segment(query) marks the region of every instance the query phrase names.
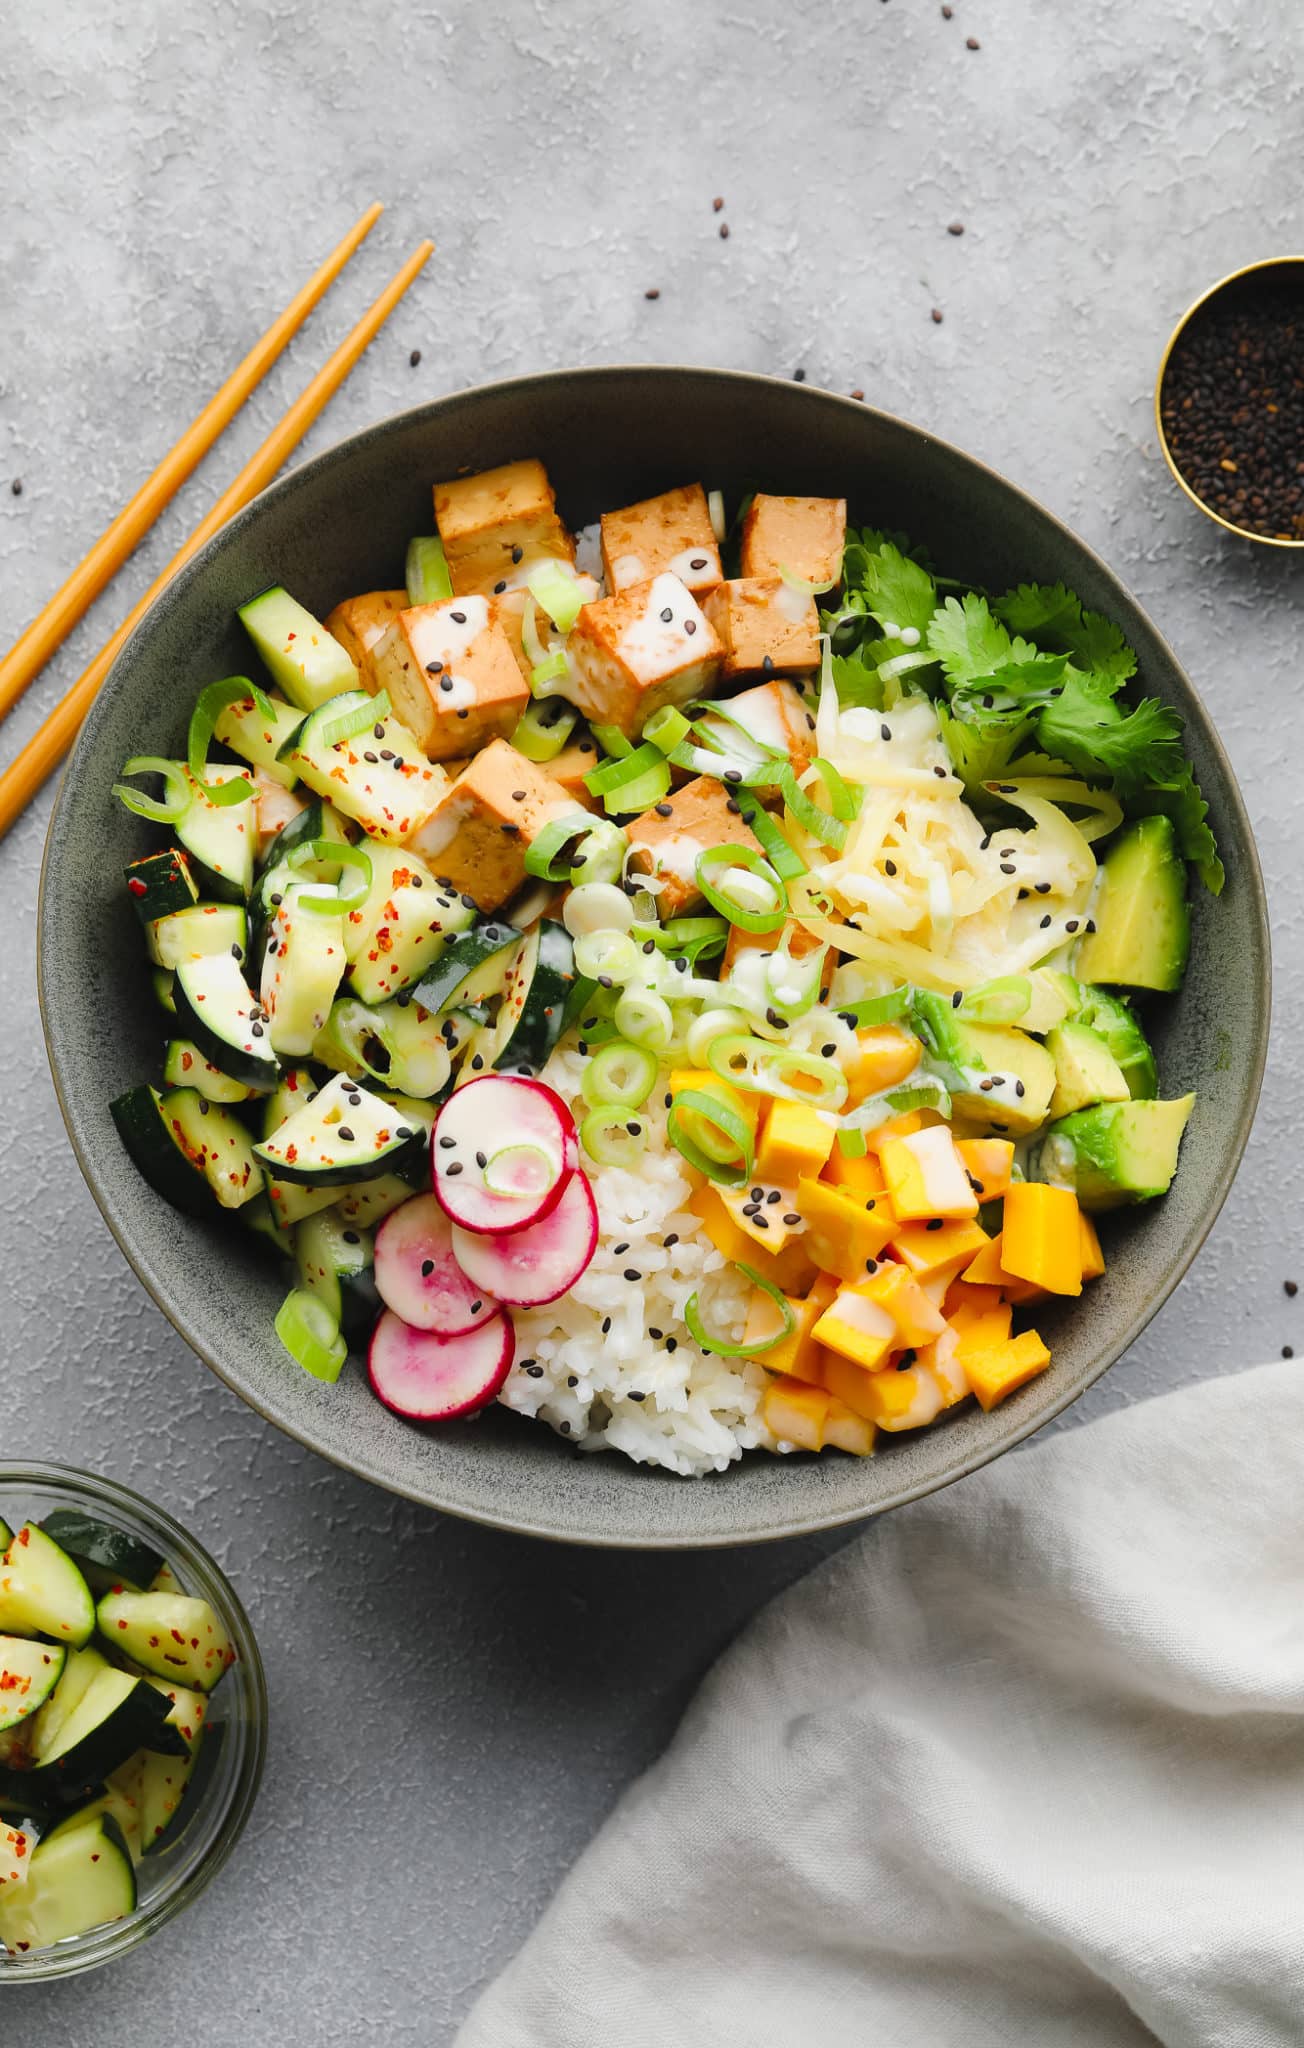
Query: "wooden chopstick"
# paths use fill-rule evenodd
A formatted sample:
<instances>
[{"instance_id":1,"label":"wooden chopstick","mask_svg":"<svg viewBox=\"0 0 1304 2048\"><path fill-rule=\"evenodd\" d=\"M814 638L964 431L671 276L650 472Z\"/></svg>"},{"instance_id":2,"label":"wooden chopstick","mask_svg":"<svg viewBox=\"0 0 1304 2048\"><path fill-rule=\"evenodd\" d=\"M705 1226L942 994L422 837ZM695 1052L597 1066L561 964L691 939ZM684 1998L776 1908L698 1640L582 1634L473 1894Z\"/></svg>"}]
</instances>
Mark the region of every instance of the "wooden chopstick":
<instances>
[{"instance_id":1,"label":"wooden chopstick","mask_svg":"<svg viewBox=\"0 0 1304 2048\"><path fill-rule=\"evenodd\" d=\"M271 481L357 361L432 254L434 245L424 240L308 386L187 541L181 547L35 735L0 778L0 837L5 835L72 744L100 686L121 646L159 593L186 562L240 509Z\"/></svg>"},{"instance_id":2,"label":"wooden chopstick","mask_svg":"<svg viewBox=\"0 0 1304 2048\"><path fill-rule=\"evenodd\" d=\"M384 211L380 203L373 203L230 376L0 662L0 717L7 713L130 554L281 353Z\"/></svg>"}]
</instances>

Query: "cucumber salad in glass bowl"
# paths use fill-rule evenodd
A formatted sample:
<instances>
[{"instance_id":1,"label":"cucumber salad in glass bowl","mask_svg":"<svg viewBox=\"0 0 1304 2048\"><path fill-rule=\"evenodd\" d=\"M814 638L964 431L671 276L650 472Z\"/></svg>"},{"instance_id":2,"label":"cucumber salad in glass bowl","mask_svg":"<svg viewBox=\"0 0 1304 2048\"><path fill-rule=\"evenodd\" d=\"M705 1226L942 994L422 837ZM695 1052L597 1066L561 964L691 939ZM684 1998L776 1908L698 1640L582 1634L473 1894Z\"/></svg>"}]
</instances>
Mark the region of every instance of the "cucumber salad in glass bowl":
<instances>
[{"instance_id":1,"label":"cucumber salad in glass bowl","mask_svg":"<svg viewBox=\"0 0 1304 2048\"><path fill-rule=\"evenodd\" d=\"M135 756L115 792L157 835L126 872L160 1013L161 1070L111 1106L126 1150L162 1198L246 1226L248 1252L286 1260L290 1284L276 1325L289 1359L325 1383L363 1353L373 1393L413 1424L447 1424L499 1401L572 1441L690 1476L723 1469L746 1451L870 1453L879 1437L929 1426L972 1398L990 1409L1054 1364L1036 1326L1038 1302L1076 1295L1105 1269L1096 1216L1166 1192L1195 1097L1162 1088L1145 1013L1181 986L1189 944L1188 885L1220 891L1223 872L1173 711L1129 689L1137 662L1117 629L1058 584L985 592L946 579L902 537L848 527L842 500L755 493L733 508L694 483L610 512L572 538L541 463L529 459L434 486L435 534L412 540L404 586L344 597L322 622L277 587L239 609L260 669L199 690L185 760Z\"/></svg>"}]
</instances>

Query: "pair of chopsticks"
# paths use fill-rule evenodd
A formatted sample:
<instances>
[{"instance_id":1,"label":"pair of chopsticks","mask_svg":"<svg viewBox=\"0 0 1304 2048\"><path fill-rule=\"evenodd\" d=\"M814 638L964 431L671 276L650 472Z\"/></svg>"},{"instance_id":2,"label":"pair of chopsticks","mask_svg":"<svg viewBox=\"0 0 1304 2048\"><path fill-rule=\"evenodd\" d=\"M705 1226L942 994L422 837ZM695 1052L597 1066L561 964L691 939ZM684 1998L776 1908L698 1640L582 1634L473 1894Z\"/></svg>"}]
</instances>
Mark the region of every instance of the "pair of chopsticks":
<instances>
[{"instance_id":1,"label":"pair of chopsticks","mask_svg":"<svg viewBox=\"0 0 1304 2048\"><path fill-rule=\"evenodd\" d=\"M0 717L8 712L130 554L283 350L373 227L383 208L373 203L259 341L0 662ZM0 776L0 837L6 834L71 746L121 646L162 589L186 563L237 511L269 484L352 369L434 251L432 242L423 241L309 384L28 743Z\"/></svg>"}]
</instances>

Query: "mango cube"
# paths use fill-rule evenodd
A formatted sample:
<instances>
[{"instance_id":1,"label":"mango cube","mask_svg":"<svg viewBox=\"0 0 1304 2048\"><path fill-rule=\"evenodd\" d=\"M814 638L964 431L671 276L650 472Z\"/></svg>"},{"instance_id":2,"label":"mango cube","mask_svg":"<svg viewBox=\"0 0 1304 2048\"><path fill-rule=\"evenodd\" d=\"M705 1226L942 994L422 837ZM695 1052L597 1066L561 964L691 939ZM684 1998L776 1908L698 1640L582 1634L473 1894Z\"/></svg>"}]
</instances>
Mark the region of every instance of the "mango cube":
<instances>
[{"instance_id":1,"label":"mango cube","mask_svg":"<svg viewBox=\"0 0 1304 2048\"><path fill-rule=\"evenodd\" d=\"M927 1344L942 1333L946 1326L945 1318L906 1266L885 1262L863 1285L862 1291L889 1314L895 1322L898 1345L905 1347L916 1347Z\"/></svg>"},{"instance_id":2,"label":"mango cube","mask_svg":"<svg viewBox=\"0 0 1304 2048\"><path fill-rule=\"evenodd\" d=\"M959 1340L953 1328L947 1327L933 1343L918 1350L916 1360L919 1370L933 1377L941 1396L943 1408L948 1408L965 1399L971 1391Z\"/></svg>"},{"instance_id":3,"label":"mango cube","mask_svg":"<svg viewBox=\"0 0 1304 2048\"><path fill-rule=\"evenodd\" d=\"M824 1427L824 1446L839 1448L855 1456L869 1456L873 1451L876 1434L875 1425L835 1397L830 1396Z\"/></svg>"},{"instance_id":4,"label":"mango cube","mask_svg":"<svg viewBox=\"0 0 1304 2048\"><path fill-rule=\"evenodd\" d=\"M834 1125L817 1111L804 1104L771 1098L756 1156L756 1173L759 1180L791 1186L803 1177L817 1177L828 1159L835 1137Z\"/></svg>"},{"instance_id":5,"label":"mango cube","mask_svg":"<svg viewBox=\"0 0 1304 2048\"><path fill-rule=\"evenodd\" d=\"M876 1425L891 1433L926 1426L935 1420L946 1404L934 1374L915 1365L897 1369L888 1369L868 1375L864 1398L865 1406Z\"/></svg>"},{"instance_id":6,"label":"mango cube","mask_svg":"<svg viewBox=\"0 0 1304 2048\"><path fill-rule=\"evenodd\" d=\"M992 1349L967 1351L964 1356L964 1367L975 1395L984 1410L991 1410L1010 1394L1046 1369L1050 1362L1050 1354L1037 1332L1029 1330Z\"/></svg>"},{"instance_id":7,"label":"mango cube","mask_svg":"<svg viewBox=\"0 0 1304 2048\"><path fill-rule=\"evenodd\" d=\"M913 1034L896 1025L890 1024L857 1031L854 1050L848 1054L843 1063L848 1082L848 1103L854 1105L868 1097L900 1084L914 1071L922 1055L922 1044Z\"/></svg>"},{"instance_id":8,"label":"mango cube","mask_svg":"<svg viewBox=\"0 0 1304 2048\"><path fill-rule=\"evenodd\" d=\"M994 1288L976 1285L964 1280L956 1280L948 1291L943 1304L943 1311L957 1339L961 1353L971 1349L990 1349L1006 1341L1011 1334L1012 1308Z\"/></svg>"},{"instance_id":9,"label":"mango cube","mask_svg":"<svg viewBox=\"0 0 1304 2048\"><path fill-rule=\"evenodd\" d=\"M821 1275L805 1298L784 1297L795 1321L789 1334L757 1357L767 1370L790 1374L801 1379L812 1380L810 1368L820 1349L813 1335L815 1325L837 1293L836 1281ZM782 1325L778 1304L758 1288L750 1301L744 1341L750 1344L768 1337Z\"/></svg>"},{"instance_id":10,"label":"mango cube","mask_svg":"<svg viewBox=\"0 0 1304 2048\"><path fill-rule=\"evenodd\" d=\"M1002 1263L1003 1233L993 1237L960 1276L964 1282L976 1286L999 1288L1007 1301L1017 1305L1045 1298L1046 1290L1035 1284L1021 1280L1007 1272Z\"/></svg>"},{"instance_id":11,"label":"mango cube","mask_svg":"<svg viewBox=\"0 0 1304 2048\"><path fill-rule=\"evenodd\" d=\"M979 1183L975 1191L981 1204L1003 1198L1009 1186L1015 1146L1009 1140L997 1138L965 1139L956 1141L956 1149L972 1181Z\"/></svg>"},{"instance_id":12,"label":"mango cube","mask_svg":"<svg viewBox=\"0 0 1304 2048\"><path fill-rule=\"evenodd\" d=\"M859 1156L845 1152L839 1139L833 1147L821 1177L850 1193L866 1197L886 1192L886 1186L876 1152L868 1151Z\"/></svg>"},{"instance_id":13,"label":"mango cube","mask_svg":"<svg viewBox=\"0 0 1304 2048\"><path fill-rule=\"evenodd\" d=\"M1011 1184L1004 1201L1001 1264L1006 1273L1057 1294L1079 1296L1082 1285L1082 1247L1077 1196L1069 1190L1034 1181Z\"/></svg>"},{"instance_id":14,"label":"mango cube","mask_svg":"<svg viewBox=\"0 0 1304 2048\"><path fill-rule=\"evenodd\" d=\"M901 1224L890 1243L891 1252L922 1281L943 1281L948 1283L967 1267L988 1241L987 1234L971 1219L935 1219L926 1221Z\"/></svg>"},{"instance_id":15,"label":"mango cube","mask_svg":"<svg viewBox=\"0 0 1304 2048\"><path fill-rule=\"evenodd\" d=\"M813 1332L815 1340L862 1370L872 1370L883 1362L896 1341L898 1333L895 1318L881 1303L868 1295L863 1287L841 1288L814 1323Z\"/></svg>"},{"instance_id":16,"label":"mango cube","mask_svg":"<svg viewBox=\"0 0 1304 2048\"><path fill-rule=\"evenodd\" d=\"M879 1157L894 1210L902 1222L926 1218L973 1217L979 1204L948 1128L940 1125L887 1141L879 1146Z\"/></svg>"},{"instance_id":17,"label":"mango cube","mask_svg":"<svg viewBox=\"0 0 1304 2048\"><path fill-rule=\"evenodd\" d=\"M805 1296L814 1283L818 1270L807 1249L804 1235L792 1239L776 1254L762 1247L740 1228L723 1204L715 1185L706 1182L691 1198L687 1206L698 1216L710 1241L727 1261L746 1263L780 1291L795 1297Z\"/></svg>"},{"instance_id":18,"label":"mango cube","mask_svg":"<svg viewBox=\"0 0 1304 2048\"><path fill-rule=\"evenodd\" d=\"M780 1254L792 1238L805 1229L798 1213L787 1206L786 1192L764 1187L758 1179L746 1185L738 1188L717 1187L717 1192L724 1208L737 1227L746 1234L755 1246L773 1255ZM766 1198L777 1192L781 1199L773 1204ZM796 1216L795 1226L786 1220L789 1216Z\"/></svg>"},{"instance_id":19,"label":"mango cube","mask_svg":"<svg viewBox=\"0 0 1304 2048\"><path fill-rule=\"evenodd\" d=\"M1101 1277L1107 1268L1096 1227L1091 1217L1080 1209L1079 1214L1080 1248L1083 1281Z\"/></svg>"},{"instance_id":20,"label":"mango cube","mask_svg":"<svg viewBox=\"0 0 1304 2048\"><path fill-rule=\"evenodd\" d=\"M825 1427L831 1399L824 1390L787 1375L776 1375L767 1382L763 1397L763 1413L766 1424L777 1439L791 1443L800 1449L816 1452L823 1448Z\"/></svg>"},{"instance_id":21,"label":"mango cube","mask_svg":"<svg viewBox=\"0 0 1304 2048\"><path fill-rule=\"evenodd\" d=\"M805 1241L811 1257L821 1268L848 1282L860 1279L878 1258L897 1226L890 1204L884 1196L859 1197L820 1180L804 1177L798 1182L794 1208L805 1217L808 1227Z\"/></svg>"}]
</instances>

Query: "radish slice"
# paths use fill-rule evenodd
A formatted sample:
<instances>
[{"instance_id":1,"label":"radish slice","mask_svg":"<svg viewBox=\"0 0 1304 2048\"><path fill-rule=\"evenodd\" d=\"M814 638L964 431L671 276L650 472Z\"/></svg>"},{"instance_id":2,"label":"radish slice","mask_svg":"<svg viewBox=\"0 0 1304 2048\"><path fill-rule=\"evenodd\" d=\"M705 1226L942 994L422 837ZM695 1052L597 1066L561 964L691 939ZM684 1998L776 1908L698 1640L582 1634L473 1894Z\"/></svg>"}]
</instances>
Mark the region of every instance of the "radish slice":
<instances>
[{"instance_id":1,"label":"radish slice","mask_svg":"<svg viewBox=\"0 0 1304 2048\"><path fill-rule=\"evenodd\" d=\"M499 1303L467 1278L454 1256L451 1223L434 1195L418 1195L391 1212L380 1227L375 1240L375 1285L385 1306L413 1328L449 1337L466 1333L498 1314Z\"/></svg>"},{"instance_id":2,"label":"radish slice","mask_svg":"<svg viewBox=\"0 0 1304 2048\"><path fill-rule=\"evenodd\" d=\"M589 1181L579 1169L570 1178L558 1203L543 1220L523 1230L491 1234L452 1229L453 1251L466 1276L504 1302L521 1307L539 1306L564 1294L582 1274L592 1258L598 1239L597 1211Z\"/></svg>"},{"instance_id":3,"label":"radish slice","mask_svg":"<svg viewBox=\"0 0 1304 2048\"><path fill-rule=\"evenodd\" d=\"M514 1355L515 1335L510 1317L500 1314L463 1335L449 1337L411 1327L390 1310L378 1320L370 1345L368 1367L370 1386L379 1400L394 1413L411 1422L439 1422L474 1413L492 1401L506 1379Z\"/></svg>"},{"instance_id":4,"label":"radish slice","mask_svg":"<svg viewBox=\"0 0 1304 2048\"><path fill-rule=\"evenodd\" d=\"M530 1078L487 1074L457 1089L439 1112L432 1139L432 1170L435 1193L446 1213L466 1231L497 1234L514 1233L539 1223L556 1208L578 1164L578 1144L575 1123L565 1103L551 1088Z\"/></svg>"}]
</instances>

